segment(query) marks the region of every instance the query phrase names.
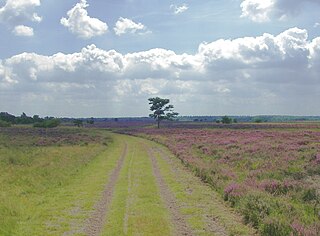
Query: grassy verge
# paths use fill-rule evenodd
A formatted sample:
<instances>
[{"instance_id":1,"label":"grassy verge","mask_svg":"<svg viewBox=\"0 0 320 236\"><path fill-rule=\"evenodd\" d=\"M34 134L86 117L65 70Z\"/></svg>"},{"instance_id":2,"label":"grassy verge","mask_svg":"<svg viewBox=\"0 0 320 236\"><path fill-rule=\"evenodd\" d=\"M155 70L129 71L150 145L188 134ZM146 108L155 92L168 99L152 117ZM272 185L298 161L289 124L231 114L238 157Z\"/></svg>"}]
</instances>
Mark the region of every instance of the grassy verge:
<instances>
[{"instance_id":1,"label":"grassy verge","mask_svg":"<svg viewBox=\"0 0 320 236\"><path fill-rule=\"evenodd\" d=\"M171 231L170 219L167 210L164 206L159 194L152 171L151 163L143 143L141 143L146 141L135 138L124 136L117 136L120 137L128 143L128 154L118 180L115 190L113 199L104 229L103 235L171 235Z\"/></svg>"},{"instance_id":2,"label":"grassy verge","mask_svg":"<svg viewBox=\"0 0 320 236\"><path fill-rule=\"evenodd\" d=\"M223 232L228 235L252 235L254 232L247 226L242 223L240 218L232 209L225 205L219 196L208 186L204 184L188 170L182 166L181 162L175 157L165 148L156 144L151 144L163 151L157 152L156 156L162 176L177 199L179 204L181 207L181 213L184 215L192 229L199 235L214 235L214 232ZM167 156L168 160L163 159L163 155Z\"/></svg>"},{"instance_id":3,"label":"grassy verge","mask_svg":"<svg viewBox=\"0 0 320 236\"><path fill-rule=\"evenodd\" d=\"M82 230L83 222L88 216L92 207L99 197L109 173L115 166L123 147L120 142L111 142L108 134L96 133L86 134L85 142L79 137L79 131L70 130L70 131L63 130L61 137L54 136L55 140L59 140L59 145L48 144L45 140L54 138L46 133L44 138L39 134L28 129L18 132L13 128L0 133L0 224L0 235L61 235L65 232L69 232L75 235L83 235ZM93 138L100 134L102 142L98 142ZM66 134L71 135L69 139L62 140ZM56 129L54 135L61 134ZM25 137L26 132L30 137Z\"/></svg>"}]
</instances>

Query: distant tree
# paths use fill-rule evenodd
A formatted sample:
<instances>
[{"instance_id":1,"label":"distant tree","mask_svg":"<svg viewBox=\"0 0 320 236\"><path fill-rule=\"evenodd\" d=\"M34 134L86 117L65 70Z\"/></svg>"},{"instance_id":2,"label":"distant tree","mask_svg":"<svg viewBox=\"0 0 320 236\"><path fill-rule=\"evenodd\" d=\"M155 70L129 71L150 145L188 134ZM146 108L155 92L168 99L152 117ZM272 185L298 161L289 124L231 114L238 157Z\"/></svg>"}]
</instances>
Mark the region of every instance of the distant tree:
<instances>
[{"instance_id":1,"label":"distant tree","mask_svg":"<svg viewBox=\"0 0 320 236\"><path fill-rule=\"evenodd\" d=\"M20 124L30 124L34 122L32 117L27 116L26 113L23 112L20 117L16 117L15 122L15 123Z\"/></svg>"},{"instance_id":2,"label":"distant tree","mask_svg":"<svg viewBox=\"0 0 320 236\"><path fill-rule=\"evenodd\" d=\"M150 98L148 99L149 103L149 105L151 105L150 109L153 113L148 115L150 116L150 117L155 119L157 122L157 127L160 128L160 122L163 120L171 120L177 117L178 115L178 113L173 111L174 106L169 104L171 100L167 99L163 99L159 97L154 97L156 98Z\"/></svg>"},{"instance_id":3,"label":"distant tree","mask_svg":"<svg viewBox=\"0 0 320 236\"><path fill-rule=\"evenodd\" d=\"M75 126L80 127L84 126L83 125L83 120L79 119L75 119L73 122Z\"/></svg>"},{"instance_id":4,"label":"distant tree","mask_svg":"<svg viewBox=\"0 0 320 236\"><path fill-rule=\"evenodd\" d=\"M93 123L94 125L94 118L92 117L86 121L87 123L92 125Z\"/></svg>"},{"instance_id":5,"label":"distant tree","mask_svg":"<svg viewBox=\"0 0 320 236\"><path fill-rule=\"evenodd\" d=\"M114 118L114 121L117 122L118 122L118 118Z\"/></svg>"},{"instance_id":6,"label":"distant tree","mask_svg":"<svg viewBox=\"0 0 320 236\"><path fill-rule=\"evenodd\" d=\"M38 116L40 115L34 115L33 118L33 122L40 122L44 120Z\"/></svg>"},{"instance_id":7,"label":"distant tree","mask_svg":"<svg viewBox=\"0 0 320 236\"><path fill-rule=\"evenodd\" d=\"M260 118L255 118L254 121L256 123L262 123L264 121Z\"/></svg>"},{"instance_id":8,"label":"distant tree","mask_svg":"<svg viewBox=\"0 0 320 236\"><path fill-rule=\"evenodd\" d=\"M232 118L231 118L227 116L223 116L221 120L222 123L225 124L231 124L232 122Z\"/></svg>"},{"instance_id":9,"label":"distant tree","mask_svg":"<svg viewBox=\"0 0 320 236\"><path fill-rule=\"evenodd\" d=\"M15 116L10 114L6 112L0 112L0 120L7 122L12 124L16 122L15 121L16 117Z\"/></svg>"},{"instance_id":10,"label":"distant tree","mask_svg":"<svg viewBox=\"0 0 320 236\"><path fill-rule=\"evenodd\" d=\"M12 124L8 122L0 119L0 127L10 127L11 125Z\"/></svg>"},{"instance_id":11,"label":"distant tree","mask_svg":"<svg viewBox=\"0 0 320 236\"><path fill-rule=\"evenodd\" d=\"M33 126L37 128L53 128L59 126L61 122L59 119L55 118L49 118L51 119L46 119L39 122L34 123L34 125Z\"/></svg>"}]
</instances>

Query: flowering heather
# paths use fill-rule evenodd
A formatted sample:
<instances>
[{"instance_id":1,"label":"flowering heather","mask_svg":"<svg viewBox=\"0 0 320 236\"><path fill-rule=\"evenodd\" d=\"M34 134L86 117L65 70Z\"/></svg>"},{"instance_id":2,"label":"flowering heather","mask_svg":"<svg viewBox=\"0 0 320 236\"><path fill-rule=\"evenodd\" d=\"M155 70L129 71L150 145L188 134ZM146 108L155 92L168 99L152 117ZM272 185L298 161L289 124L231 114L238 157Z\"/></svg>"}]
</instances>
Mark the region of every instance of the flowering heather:
<instances>
[{"instance_id":1,"label":"flowering heather","mask_svg":"<svg viewBox=\"0 0 320 236\"><path fill-rule=\"evenodd\" d=\"M254 225L263 235L274 235L273 232L280 232L277 235L319 235L320 219L320 184L316 181L320 175L320 125L316 123L304 123L300 124L265 124L261 125L251 124L241 124L228 126L211 124L206 127L202 125L192 124L188 125L172 124L166 128L158 129L147 127L128 130L125 132L145 137L164 144L186 165L205 181L214 187L228 201L245 216L247 222ZM259 210L263 206L265 214L254 213ZM309 232L306 234L301 234L301 232Z\"/></svg>"}]
</instances>

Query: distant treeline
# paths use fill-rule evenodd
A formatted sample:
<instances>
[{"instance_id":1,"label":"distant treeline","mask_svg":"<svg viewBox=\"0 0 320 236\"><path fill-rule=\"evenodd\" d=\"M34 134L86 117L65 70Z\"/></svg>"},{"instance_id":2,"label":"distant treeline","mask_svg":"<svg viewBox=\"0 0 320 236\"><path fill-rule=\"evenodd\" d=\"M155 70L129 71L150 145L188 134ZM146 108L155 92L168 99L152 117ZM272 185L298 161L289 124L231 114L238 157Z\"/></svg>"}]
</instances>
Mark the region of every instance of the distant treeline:
<instances>
[{"instance_id":1,"label":"distant treeline","mask_svg":"<svg viewBox=\"0 0 320 236\"><path fill-rule=\"evenodd\" d=\"M34 127L38 127L49 128L58 126L61 122L66 123L72 123L77 126L83 126L83 123L93 124L96 122L140 122L149 123L153 122L153 119L146 117L132 117L110 118L81 118L77 119L73 118L62 118L58 119L53 117L46 117L42 118L38 115L28 116L24 112L19 116L15 116L6 112L0 112L0 127L4 127L9 126L13 124L33 124ZM176 121L189 122L208 122L225 123L248 122L262 123L265 122L287 122L320 121L320 116L294 116L272 115L262 115L260 116L181 116L177 117Z\"/></svg>"},{"instance_id":2,"label":"distant treeline","mask_svg":"<svg viewBox=\"0 0 320 236\"><path fill-rule=\"evenodd\" d=\"M6 112L0 112L0 127L8 127L14 124L33 124L34 127L48 128L52 128L57 126L60 124L60 120L56 118L52 117L48 117L42 118L38 115L28 116L23 112L20 116L15 116Z\"/></svg>"},{"instance_id":3,"label":"distant treeline","mask_svg":"<svg viewBox=\"0 0 320 236\"><path fill-rule=\"evenodd\" d=\"M268 122L295 122L302 121L300 122L307 121L320 121L320 116L292 116L272 115L263 115L259 116L228 116L229 118L237 121L238 122L253 122L257 123ZM203 122L214 122L221 121L224 116L181 116L177 118L180 121L184 121Z\"/></svg>"}]
</instances>

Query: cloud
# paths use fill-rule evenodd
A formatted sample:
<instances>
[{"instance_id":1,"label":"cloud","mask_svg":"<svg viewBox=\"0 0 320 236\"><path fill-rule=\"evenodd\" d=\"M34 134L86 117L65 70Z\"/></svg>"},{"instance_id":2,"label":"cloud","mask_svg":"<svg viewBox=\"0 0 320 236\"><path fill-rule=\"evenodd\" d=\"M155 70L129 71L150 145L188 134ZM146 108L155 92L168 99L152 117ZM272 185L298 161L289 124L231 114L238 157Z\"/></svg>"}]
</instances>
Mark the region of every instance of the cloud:
<instances>
[{"instance_id":1,"label":"cloud","mask_svg":"<svg viewBox=\"0 0 320 236\"><path fill-rule=\"evenodd\" d=\"M35 11L36 7L39 7L41 4L40 0L7 0L4 6L0 10L0 23L1 23L13 28L12 32L18 36L33 36L33 30L31 27L25 28L24 24L27 22L41 22L42 18Z\"/></svg>"},{"instance_id":2,"label":"cloud","mask_svg":"<svg viewBox=\"0 0 320 236\"><path fill-rule=\"evenodd\" d=\"M30 37L34 35L34 33L33 28L27 26L21 25L19 25L14 28L13 33L18 36L23 36Z\"/></svg>"},{"instance_id":3,"label":"cloud","mask_svg":"<svg viewBox=\"0 0 320 236\"><path fill-rule=\"evenodd\" d=\"M119 36L123 34L130 33L145 32L146 28L142 23L137 23L131 20L131 19L120 17L116 23L114 28L115 34Z\"/></svg>"},{"instance_id":4,"label":"cloud","mask_svg":"<svg viewBox=\"0 0 320 236\"><path fill-rule=\"evenodd\" d=\"M248 68L252 69L257 68L272 68L276 67L289 68L305 67L308 63L309 50L308 47L309 44L307 40L308 36L307 31L299 28L292 28L276 36L269 34L264 34L258 37L250 37L240 38L233 40L223 40L223 39L210 43L202 43L199 47L199 54L202 58L205 68L212 68L216 70L237 69Z\"/></svg>"},{"instance_id":5,"label":"cloud","mask_svg":"<svg viewBox=\"0 0 320 236\"><path fill-rule=\"evenodd\" d=\"M114 50L107 51L99 48L94 45L90 45L75 53L69 54L59 53L49 56L40 55L33 53L23 53L0 61L0 106L9 111L14 108L19 110L18 104L25 108L40 114L50 107L49 112L56 112L56 114L81 116L90 115L112 116L127 115L145 115L147 111L143 105L149 96L169 96L182 114L190 114L190 108L193 114L246 114L259 113L316 114L317 108L320 104L316 98L320 92L319 70L320 66L320 37L309 40L307 31L299 28L291 28L277 35L266 34L256 37L247 37L231 40L221 39L213 42L200 44L197 52L193 54L178 54L173 51L159 48L134 53L122 54ZM14 103L18 98L20 102Z\"/></svg>"},{"instance_id":6,"label":"cloud","mask_svg":"<svg viewBox=\"0 0 320 236\"><path fill-rule=\"evenodd\" d=\"M60 23L67 28L71 32L81 38L88 39L105 34L107 32L108 28L107 24L96 18L91 18L93 17L88 16L88 13L86 9L89 5L86 0L81 0L80 2L75 5L72 9L67 12L68 18L61 18Z\"/></svg>"},{"instance_id":7,"label":"cloud","mask_svg":"<svg viewBox=\"0 0 320 236\"><path fill-rule=\"evenodd\" d=\"M173 9L173 13L176 14L180 14L188 10L189 8L187 4L183 4L179 6L177 5L172 4L171 6L170 4L170 9Z\"/></svg>"},{"instance_id":8,"label":"cloud","mask_svg":"<svg viewBox=\"0 0 320 236\"><path fill-rule=\"evenodd\" d=\"M309 68L314 69L318 74L320 71L320 37L313 39L311 43L310 43L308 47L310 51L309 60L310 58L310 63Z\"/></svg>"},{"instance_id":9,"label":"cloud","mask_svg":"<svg viewBox=\"0 0 320 236\"><path fill-rule=\"evenodd\" d=\"M281 20L285 19L291 16L294 16L299 14L303 6L304 5L312 3L320 7L320 2L317 0L263 0L265 1L257 0L243 0L241 4L242 13L241 17L246 17L256 22L264 22L269 21L274 18Z\"/></svg>"},{"instance_id":10,"label":"cloud","mask_svg":"<svg viewBox=\"0 0 320 236\"><path fill-rule=\"evenodd\" d=\"M4 23L7 23L15 25L24 23L27 21L39 22L43 19L35 13L35 8L41 5L41 4L40 0L7 0L5 5L1 8L0 9L0 21Z\"/></svg>"}]
</instances>

